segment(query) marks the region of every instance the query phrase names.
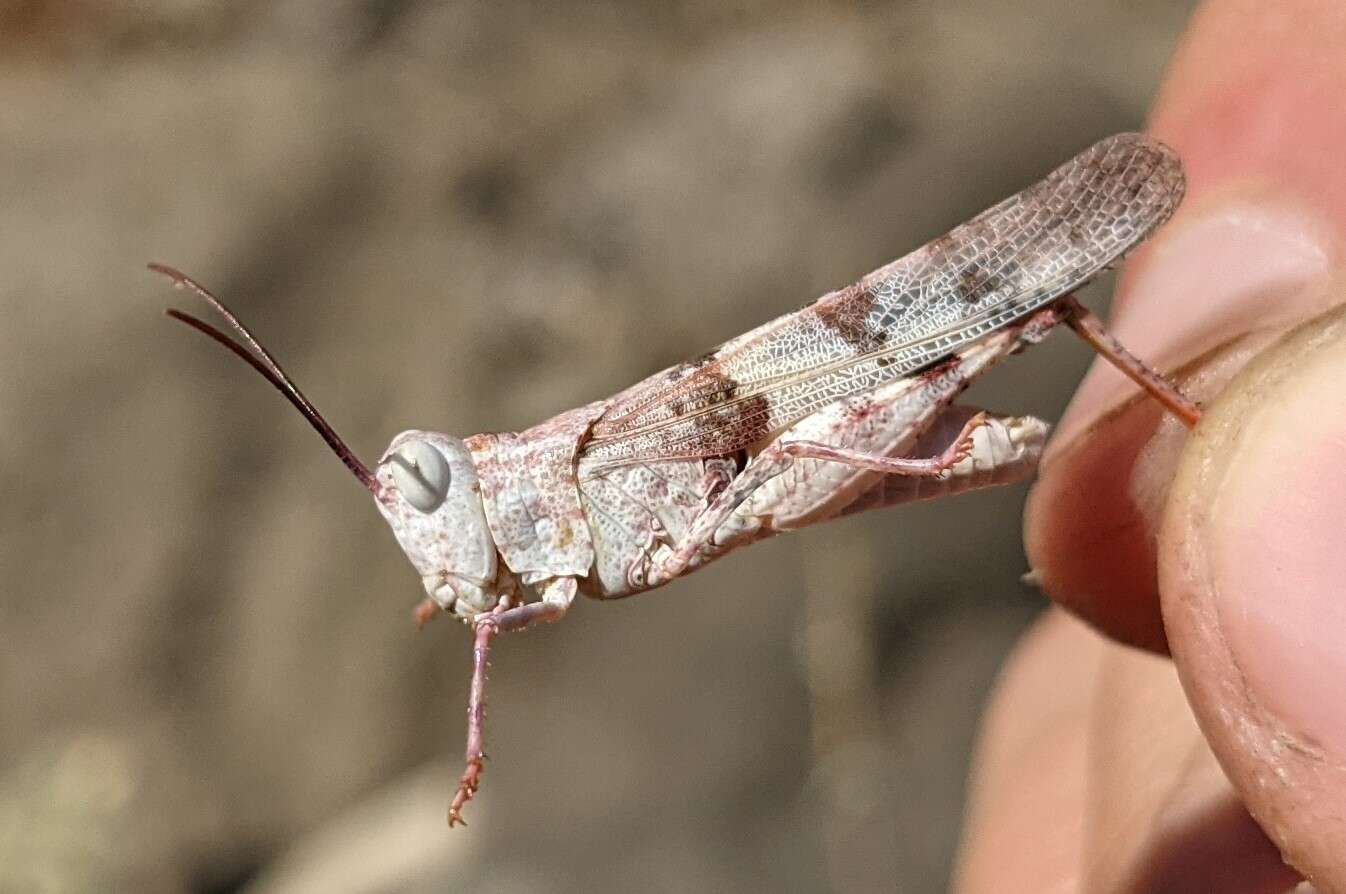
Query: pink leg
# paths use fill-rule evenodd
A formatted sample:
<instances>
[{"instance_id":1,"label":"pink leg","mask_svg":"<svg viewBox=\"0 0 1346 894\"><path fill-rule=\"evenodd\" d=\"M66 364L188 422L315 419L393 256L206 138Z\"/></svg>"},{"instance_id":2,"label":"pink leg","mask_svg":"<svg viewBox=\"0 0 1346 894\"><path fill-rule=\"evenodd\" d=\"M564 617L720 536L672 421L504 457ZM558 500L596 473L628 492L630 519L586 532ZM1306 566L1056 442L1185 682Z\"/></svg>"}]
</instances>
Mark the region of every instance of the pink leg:
<instances>
[{"instance_id":1,"label":"pink leg","mask_svg":"<svg viewBox=\"0 0 1346 894\"><path fill-rule=\"evenodd\" d=\"M927 458L890 457L841 448L815 441L800 440L783 443L779 449L791 456L836 462L863 469L890 474L925 477L937 475L955 466L970 454L974 446L973 435L977 428L987 424L987 416L983 411L969 419L957 437L939 456Z\"/></svg>"},{"instance_id":2,"label":"pink leg","mask_svg":"<svg viewBox=\"0 0 1346 894\"><path fill-rule=\"evenodd\" d=\"M473 670L467 715L468 719L468 728L465 758L466 765L448 811L448 823L451 829L456 824L466 824L461 815L462 808L473 797L479 786L484 760L484 729L485 691L491 641L498 631L493 616L487 616L475 624L475 632L473 654Z\"/></svg>"},{"instance_id":3,"label":"pink leg","mask_svg":"<svg viewBox=\"0 0 1346 894\"><path fill-rule=\"evenodd\" d=\"M888 457L850 450L812 441L787 441L768 448L715 499L714 503L697 517L679 545L661 564L659 580L671 579L684 572L725 519L760 486L785 471L795 457L819 459L885 473L912 476L936 476L955 465L972 452L974 431L988 422L985 413L979 413L967 421L959 435L938 457L921 459Z\"/></svg>"},{"instance_id":4,"label":"pink leg","mask_svg":"<svg viewBox=\"0 0 1346 894\"><path fill-rule=\"evenodd\" d=\"M467 825L462 816L462 809L473 797L478 789L484 768L484 736L485 694L491 642L497 633L518 630L537 622L558 620L567 610L562 606L543 602L535 602L480 616L474 622L473 668L467 714L468 726L465 754L465 767L448 810L448 823L451 828L458 824Z\"/></svg>"},{"instance_id":5,"label":"pink leg","mask_svg":"<svg viewBox=\"0 0 1346 894\"><path fill-rule=\"evenodd\" d=\"M1057 303L1066 310L1066 323L1099 354L1153 397L1163 406L1175 415L1190 429L1201 419L1202 411L1199 405L1184 395L1175 386L1128 351L1108 332L1099 319L1070 294Z\"/></svg>"}]
</instances>

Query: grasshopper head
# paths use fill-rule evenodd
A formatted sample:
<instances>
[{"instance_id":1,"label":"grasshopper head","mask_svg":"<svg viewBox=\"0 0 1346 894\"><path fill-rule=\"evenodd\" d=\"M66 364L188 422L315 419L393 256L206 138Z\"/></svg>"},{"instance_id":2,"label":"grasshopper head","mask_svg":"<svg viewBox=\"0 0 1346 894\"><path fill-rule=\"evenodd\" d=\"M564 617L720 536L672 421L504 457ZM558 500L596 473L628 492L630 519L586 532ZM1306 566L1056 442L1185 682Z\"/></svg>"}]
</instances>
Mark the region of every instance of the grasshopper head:
<instances>
[{"instance_id":1,"label":"grasshopper head","mask_svg":"<svg viewBox=\"0 0 1346 894\"><path fill-rule=\"evenodd\" d=\"M278 364L273 356L227 306L194 280L174 268L156 263L149 268L170 277L178 287L193 291L221 315L242 341L189 314L171 308L167 314L209 337L247 363L286 397L374 498L402 548L420 574L428 594L441 606L467 619L494 607L501 597L513 594L514 580L497 562L497 551L487 523L472 455L461 440L431 432L409 431L397 435L373 472L358 458Z\"/></svg>"},{"instance_id":2,"label":"grasshopper head","mask_svg":"<svg viewBox=\"0 0 1346 894\"><path fill-rule=\"evenodd\" d=\"M497 600L497 551L486 520L478 479L470 452L461 440L437 433L412 430L396 435L374 471L378 487L374 492L379 511L389 523L398 542L422 578L427 593L443 608L468 618L494 607Z\"/></svg>"}]
</instances>

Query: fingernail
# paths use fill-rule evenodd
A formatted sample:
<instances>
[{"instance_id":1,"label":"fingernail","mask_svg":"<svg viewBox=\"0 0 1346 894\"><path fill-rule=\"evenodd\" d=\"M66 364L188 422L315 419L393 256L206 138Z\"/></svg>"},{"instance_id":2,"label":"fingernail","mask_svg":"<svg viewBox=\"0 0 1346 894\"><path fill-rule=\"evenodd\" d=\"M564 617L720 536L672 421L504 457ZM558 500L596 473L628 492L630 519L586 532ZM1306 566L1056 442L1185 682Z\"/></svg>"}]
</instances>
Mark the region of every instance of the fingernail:
<instances>
[{"instance_id":1,"label":"fingernail","mask_svg":"<svg viewBox=\"0 0 1346 894\"><path fill-rule=\"evenodd\" d=\"M1300 330L1260 359L1233 385L1244 393L1232 396L1236 409L1225 403L1215 436L1225 444L1203 492L1208 502L1195 529L1219 630L1251 700L1278 730L1270 745L1338 763L1346 753L1346 604L1341 586L1346 577L1346 413L1341 412L1346 376L1346 312L1346 307Z\"/></svg>"},{"instance_id":2,"label":"fingernail","mask_svg":"<svg viewBox=\"0 0 1346 894\"><path fill-rule=\"evenodd\" d=\"M1173 369L1207 351L1253 329L1286 325L1324 309L1312 303L1321 293L1307 286L1328 274L1342 253L1333 231L1321 217L1300 204L1262 189L1246 188L1207 195L1199 204L1183 210L1123 275L1108 326L1130 351L1161 371ZM1063 450L1101 416L1136 393L1136 387L1102 360L1094 363L1059 424L1044 459Z\"/></svg>"}]
</instances>

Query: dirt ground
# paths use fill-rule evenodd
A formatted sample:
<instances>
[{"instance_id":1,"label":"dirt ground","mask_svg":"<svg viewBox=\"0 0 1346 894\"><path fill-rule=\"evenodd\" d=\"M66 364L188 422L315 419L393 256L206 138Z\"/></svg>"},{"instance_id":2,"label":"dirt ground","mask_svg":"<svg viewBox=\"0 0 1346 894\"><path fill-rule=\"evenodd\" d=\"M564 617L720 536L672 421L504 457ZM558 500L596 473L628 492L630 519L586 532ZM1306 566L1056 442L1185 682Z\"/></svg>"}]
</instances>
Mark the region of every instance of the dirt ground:
<instances>
[{"instance_id":1,"label":"dirt ground","mask_svg":"<svg viewBox=\"0 0 1346 894\"><path fill-rule=\"evenodd\" d=\"M1190 6L1165 0L924 0L902 3L440 3L394 0L252 2L0 0L0 477L0 562L0 891L205 892L942 891L950 870L975 719L1005 651L1044 603L1019 585L1021 487L845 520L757 546L659 592L616 604L580 603L563 625L500 641L494 665L488 777L465 830L447 830L443 813L461 752L470 638L447 620L416 633L409 618L420 584L368 499L290 408L239 363L159 314L188 300L142 268L152 258L180 264L232 301L361 456L371 460L404 427L457 433L517 428L610 392L859 277L1027 183L1098 137L1139 126ZM975 402L1055 418L1090 356L1060 334L975 389ZM1085 295L1105 307L1107 283Z\"/></svg>"}]
</instances>

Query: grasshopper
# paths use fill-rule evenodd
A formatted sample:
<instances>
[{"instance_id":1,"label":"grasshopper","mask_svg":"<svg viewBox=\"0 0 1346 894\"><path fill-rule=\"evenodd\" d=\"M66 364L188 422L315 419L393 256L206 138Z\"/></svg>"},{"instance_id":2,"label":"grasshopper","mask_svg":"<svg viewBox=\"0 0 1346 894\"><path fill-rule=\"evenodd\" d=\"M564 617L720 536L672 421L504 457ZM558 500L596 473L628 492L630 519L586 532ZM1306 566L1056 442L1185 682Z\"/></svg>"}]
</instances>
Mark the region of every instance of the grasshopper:
<instances>
[{"instance_id":1,"label":"grasshopper","mask_svg":"<svg viewBox=\"0 0 1346 894\"><path fill-rule=\"evenodd\" d=\"M685 363L655 374L615 396L568 411L522 432L477 434L465 439L414 429L397 435L372 470L357 458L255 337L224 304L189 277L165 265L149 265L206 300L242 340L174 308L166 312L235 352L288 398L369 492L419 576L427 594L413 612L418 624L449 611L475 630L465 766L449 808L449 826L462 822L462 809L479 788L483 767L485 686L490 645L497 634L564 617L578 593L609 600L656 588L748 543L838 516L1023 479L1033 472L1049 427L1033 417L1001 416L952 404L973 380L1004 358L1038 342L1063 321L1190 426L1200 417L1198 407L1123 348L1071 294L1140 243L1169 218L1185 192L1181 162L1170 148L1141 134L1121 133L1095 144L1036 183L893 263Z\"/></svg>"}]
</instances>

